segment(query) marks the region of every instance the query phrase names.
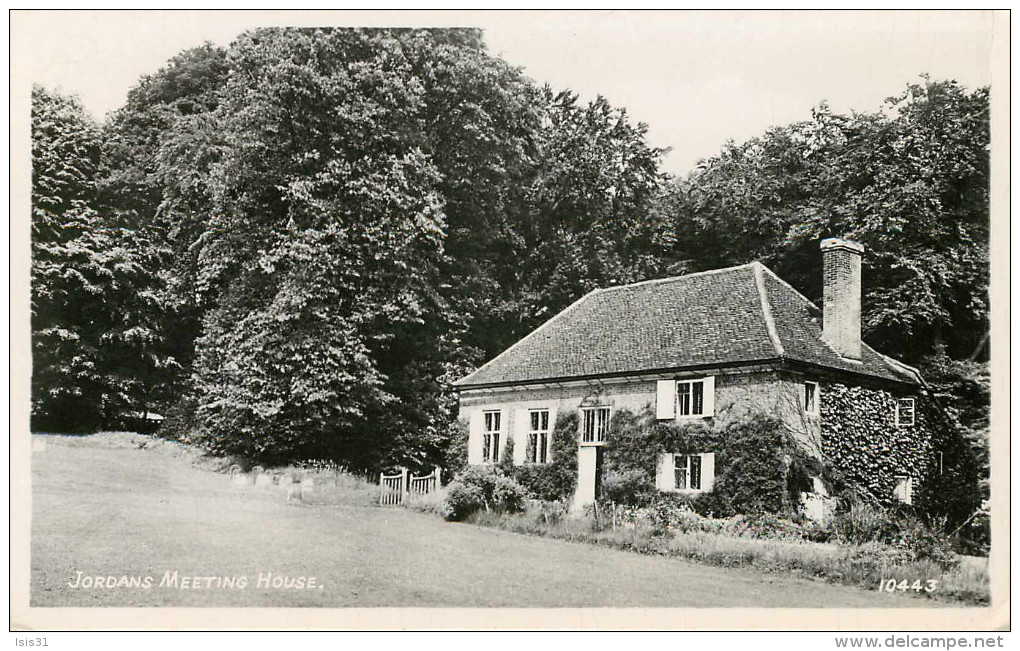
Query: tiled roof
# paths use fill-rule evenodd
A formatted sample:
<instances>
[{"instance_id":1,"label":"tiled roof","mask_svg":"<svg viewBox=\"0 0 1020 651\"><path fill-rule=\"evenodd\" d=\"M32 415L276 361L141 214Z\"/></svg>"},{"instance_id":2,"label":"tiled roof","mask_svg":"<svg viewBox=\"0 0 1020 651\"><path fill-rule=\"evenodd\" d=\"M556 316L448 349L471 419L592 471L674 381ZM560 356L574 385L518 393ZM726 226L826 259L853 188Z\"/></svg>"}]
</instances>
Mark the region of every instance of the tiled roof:
<instances>
[{"instance_id":1,"label":"tiled roof","mask_svg":"<svg viewBox=\"0 0 1020 651\"><path fill-rule=\"evenodd\" d=\"M917 373L863 345L861 363L848 362L821 339L821 310L759 262L746 265L596 290L586 295L455 385L459 387L498 386L555 380L578 379L719 366L731 366L788 360L895 381L918 384Z\"/></svg>"}]
</instances>

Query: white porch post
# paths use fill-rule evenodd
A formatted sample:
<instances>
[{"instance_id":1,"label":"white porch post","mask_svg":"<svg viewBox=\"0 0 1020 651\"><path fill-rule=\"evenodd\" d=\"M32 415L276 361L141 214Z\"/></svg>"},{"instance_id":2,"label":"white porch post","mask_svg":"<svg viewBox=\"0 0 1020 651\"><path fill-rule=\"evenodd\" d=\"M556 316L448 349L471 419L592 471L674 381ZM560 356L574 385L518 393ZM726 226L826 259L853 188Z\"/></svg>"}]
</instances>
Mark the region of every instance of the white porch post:
<instances>
[{"instance_id":1,"label":"white porch post","mask_svg":"<svg viewBox=\"0 0 1020 651\"><path fill-rule=\"evenodd\" d=\"M576 490L571 510L580 511L586 506L595 502L595 497L597 446L578 446L578 477Z\"/></svg>"}]
</instances>

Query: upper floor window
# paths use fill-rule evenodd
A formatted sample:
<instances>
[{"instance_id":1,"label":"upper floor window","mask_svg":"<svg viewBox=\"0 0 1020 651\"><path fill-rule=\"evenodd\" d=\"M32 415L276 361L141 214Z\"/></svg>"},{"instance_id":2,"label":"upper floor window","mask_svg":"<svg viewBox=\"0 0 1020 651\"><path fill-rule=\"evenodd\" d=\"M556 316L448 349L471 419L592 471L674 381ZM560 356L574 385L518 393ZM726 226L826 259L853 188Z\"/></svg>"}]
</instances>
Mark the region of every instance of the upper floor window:
<instances>
[{"instance_id":1,"label":"upper floor window","mask_svg":"<svg viewBox=\"0 0 1020 651\"><path fill-rule=\"evenodd\" d=\"M485 411L484 416L483 449L483 462L488 463L498 463L499 459L501 432L501 412L497 411Z\"/></svg>"},{"instance_id":2,"label":"upper floor window","mask_svg":"<svg viewBox=\"0 0 1020 651\"><path fill-rule=\"evenodd\" d=\"M903 398L897 400L896 407L895 418L896 426L913 426L915 423L915 398Z\"/></svg>"},{"instance_id":3,"label":"upper floor window","mask_svg":"<svg viewBox=\"0 0 1020 651\"><path fill-rule=\"evenodd\" d=\"M596 445L605 443L608 435L611 411L609 406L603 406L601 407L592 407L582 408L582 444Z\"/></svg>"},{"instance_id":4,"label":"upper floor window","mask_svg":"<svg viewBox=\"0 0 1020 651\"><path fill-rule=\"evenodd\" d=\"M677 382L677 407L676 412L677 416L700 416L704 415L704 379L697 380L686 380Z\"/></svg>"},{"instance_id":5,"label":"upper floor window","mask_svg":"<svg viewBox=\"0 0 1020 651\"><path fill-rule=\"evenodd\" d=\"M657 419L694 418L700 418L714 416L715 376L707 376L706 377L677 380L661 380L657 382L656 407Z\"/></svg>"},{"instance_id":6,"label":"upper floor window","mask_svg":"<svg viewBox=\"0 0 1020 651\"><path fill-rule=\"evenodd\" d=\"M805 413L810 414L819 414L819 394L818 385L816 382L806 381L804 384L804 402L803 404Z\"/></svg>"},{"instance_id":7,"label":"upper floor window","mask_svg":"<svg viewBox=\"0 0 1020 651\"><path fill-rule=\"evenodd\" d=\"M549 418L550 413L548 409L542 409L529 411L529 426L526 461L530 463L547 463L549 454L550 425Z\"/></svg>"}]
</instances>

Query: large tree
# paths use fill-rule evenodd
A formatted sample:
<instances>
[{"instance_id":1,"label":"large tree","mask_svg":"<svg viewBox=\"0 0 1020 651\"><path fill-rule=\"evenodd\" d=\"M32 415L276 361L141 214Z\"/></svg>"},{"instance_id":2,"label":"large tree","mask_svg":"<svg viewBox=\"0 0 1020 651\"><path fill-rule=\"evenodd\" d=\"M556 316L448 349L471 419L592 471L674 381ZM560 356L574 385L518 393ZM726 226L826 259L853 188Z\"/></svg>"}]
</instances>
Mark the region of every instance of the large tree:
<instances>
[{"instance_id":1,"label":"large tree","mask_svg":"<svg viewBox=\"0 0 1020 651\"><path fill-rule=\"evenodd\" d=\"M186 285L202 315L188 409L194 409L203 439L218 449L277 459L323 454L369 468L397 462L423 465L441 456L456 408L449 383L591 287L652 274L655 229L647 221L661 178L657 171L660 152L644 144L645 129L602 99L580 106L573 95L539 88L503 61L486 54L478 30L267 29L244 34L226 51L227 80L215 94L215 108L176 118L158 140L155 178L162 184L159 212L194 257L195 281ZM181 66L215 57L207 51L181 59ZM175 222L201 226L174 229Z\"/></svg>"},{"instance_id":2,"label":"large tree","mask_svg":"<svg viewBox=\"0 0 1020 651\"><path fill-rule=\"evenodd\" d=\"M164 351L158 272L163 251L146 230L135 231L111 225L96 208L102 142L98 128L76 99L35 87L32 93L32 330L33 336L32 427L78 431L113 424L128 411L144 412L162 403L168 377L177 363Z\"/></svg>"},{"instance_id":3,"label":"large tree","mask_svg":"<svg viewBox=\"0 0 1020 651\"><path fill-rule=\"evenodd\" d=\"M834 235L856 239L868 247L864 262L864 335L880 349L914 363L940 348L956 359L966 358L982 342L988 330L988 89L968 91L955 82L925 80L888 99L880 112L837 115L824 104L814 111L812 120L773 129L742 144L728 143L720 154L705 161L668 191L663 210L673 221L676 244L674 255L699 269L763 259L813 299L821 295L819 240Z\"/></svg>"}]
</instances>

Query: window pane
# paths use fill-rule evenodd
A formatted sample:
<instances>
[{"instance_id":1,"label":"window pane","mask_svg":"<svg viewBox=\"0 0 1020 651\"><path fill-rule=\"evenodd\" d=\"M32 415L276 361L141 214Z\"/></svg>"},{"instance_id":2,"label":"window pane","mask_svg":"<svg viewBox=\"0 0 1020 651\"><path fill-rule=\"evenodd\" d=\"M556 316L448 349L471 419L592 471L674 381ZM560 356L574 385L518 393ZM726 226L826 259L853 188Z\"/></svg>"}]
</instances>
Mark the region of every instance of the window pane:
<instances>
[{"instance_id":1,"label":"window pane","mask_svg":"<svg viewBox=\"0 0 1020 651\"><path fill-rule=\"evenodd\" d=\"M493 463L498 463L499 459L499 443L500 437L498 433L494 433L492 436L492 459Z\"/></svg>"},{"instance_id":2,"label":"window pane","mask_svg":"<svg viewBox=\"0 0 1020 651\"><path fill-rule=\"evenodd\" d=\"M493 431L492 422L493 413L484 413L485 425L485 431Z\"/></svg>"},{"instance_id":3,"label":"window pane","mask_svg":"<svg viewBox=\"0 0 1020 651\"><path fill-rule=\"evenodd\" d=\"M539 435L538 439L539 443L538 447L539 463L546 463L548 456L548 435L544 432Z\"/></svg>"},{"instance_id":4,"label":"window pane","mask_svg":"<svg viewBox=\"0 0 1020 651\"><path fill-rule=\"evenodd\" d=\"M901 399L897 401L897 407L898 411L897 416L898 423L901 425L913 425L915 416L914 411L914 403L913 399Z\"/></svg>"},{"instance_id":5,"label":"window pane","mask_svg":"<svg viewBox=\"0 0 1020 651\"><path fill-rule=\"evenodd\" d=\"M701 458L698 454L688 457L690 462L690 488L695 489L701 489Z\"/></svg>"},{"instance_id":6,"label":"window pane","mask_svg":"<svg viewBox=\"0 0 1020 651\"><path fill-rule=\"evenodd\" d=\"M494 426L493 431L501 431L501 413L496 411L493 415L494 419Z\"/></svg>"},{"instance_id":7,"label":"window pane","mask_svg":"<svg viewBox=\"0 0 1020 651\"><path fill-rule=\"evenodd\" d=\"M483 461L490 461L491 447L491 434L485 434L483 437Z\"/></svg>"},{"instance_id":8,"label":"window pane","mask_svg":"<svg viewBox=\"0 0 1020 651\"><path fill-rule=\"evenodd\" d=\"M678 383L677 390L678 408L677 413L682 416L691 415L690 406L690 390L691 388L690 383L684 382L682 383Z\"/></svg>"},{"instance_id":9,"label":"window pane","mask_svg":"<svg viewBox=\"0 0 1020 651\"><path fill-rule=\"evenodd\" d=\"M693 403L691 415L701 415L704 413L703 404L704 382L700 381L692 383Z\"/></svg>"},{"instance_id":10,"label":"window pane","mask_svg":"<svg viewBox=\"0 0 1020 651\"><path fill-rule=\"evenodd\" d=\"M603 442L606 440L609 427L609 422L610 410L607 408L602 408L598 410L598 441Z\"/></svg>"},{"instance_id":11,"label":"window pane","mask_svg":"<svg viewBox=\"0 0 1020 651\"><path fill-rule=\"evenodd\" d=\"M805 383L804 388L804 408L806 412L814 412L814 385L811 383Z\"/></svg>"},{"instance_id":12,"label":"window pane","mask_svg":"<svg viewBox=\"0 0 1020 651\"><path fill-rule=\"evenodd\" d=\"M549 428L549 411L540 411L541 417L541 422L540 426L543 431L547 431Z\"/></svg>"},{"instance_id":13,"label":"window pane","mask_svg":"<svg viewBox=\"0 0 1020 651\"><path fill-rule=\"evenodd\" d=\"M528 434L528 442L526 452L526 461L533 463L536 461L537 434L533 432Z\"/></svg>"},{"instance_id":14,"label":"window pane","mask_svg":"<svg viewBox=\"0 0 1020 651\"><path fill-rule=\"evenodd\" d=\"M530 413L530 426L532 431L535 431L539 429L540 417L540 413L534 411Z\"/></svg>"},{"instance_id":15,"label":"window pane","mask_svg":"<svg viewBox=\"0 0 1020 651\"><path fill-rule=\"evenodd\" d=\"M583 442L593 442L594 438L595 424L595 415L593 410L585 410L583 413Z\"/></svg>"},{"instance_id":16,"label":"window pane","mask_svg":"<svg viewBox=\"0 0 1020 651\"><path fill-rule=\"evenodd\" d=\"M684 489L688 488L687 481L687 457L684 455L675 455L674 460L675 488L680 489Z\"/></svg>"}]
</instances>

